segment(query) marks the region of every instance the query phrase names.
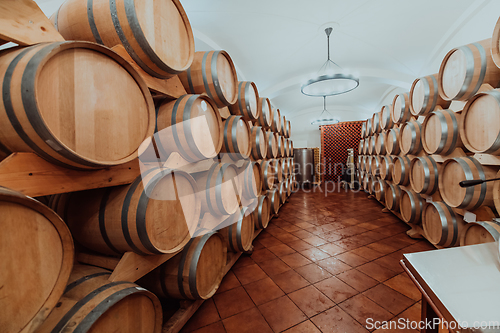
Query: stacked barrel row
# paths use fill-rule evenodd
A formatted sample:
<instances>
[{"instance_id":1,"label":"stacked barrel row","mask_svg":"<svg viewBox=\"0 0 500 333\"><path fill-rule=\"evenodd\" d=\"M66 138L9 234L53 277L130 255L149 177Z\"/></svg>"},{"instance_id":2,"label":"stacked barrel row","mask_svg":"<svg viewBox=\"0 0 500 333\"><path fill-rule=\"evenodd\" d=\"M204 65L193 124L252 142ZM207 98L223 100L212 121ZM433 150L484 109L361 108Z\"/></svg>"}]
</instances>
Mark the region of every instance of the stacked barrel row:
<instances>
[{"instance_id":1,"label":"stacked barrel row","mask_svg":"<svg viewBox=\"0 0 500 333\"><path fill-rule=\"evenodd\" d=\"M293 144L290 139L291 125L265 97L261 97L254 82L238 82L233 62L226 51L195 52L191 26L179 0L154 1L67 0L50 19L66 41L5 50L0 54L0 76L4 89L0 103L0 160L15 152L30 152L62 167L86 170L107 168L140 159L141 173L132 184L56 195L37 201L9 189L0 188L1 237L2 286L0 290L0 326L4 332L88 332L160 332L165 320L159 298L178 299L207 299L215 293L223 277L229 252L250 251L256 228L263 230L293 189ZM137 282L109 282L111 271L87 265L73 265L75 242L83 251L117 258L128 252L149 256L179 253ZM179 80L188 94L176 98L151 88L150 82L163 82L171 78ZM170 161L179 157L190 164L186 167L172 170ZM123 50L132 61L119 56ZM23 250L11 254L21 243Z\"/></svg>"},{"instance_id":2,"label":"stacked barrel row","mask_svg":"<svg viewBox=\"0 0 500 333\"><path fill-rule=\"evenodd\" d=\"M496 241L500 240L500 225L493 220L500 210L500 182L483 182L477 185L463 188L458 183L468 180L484 180L500 177L500 117L500 84L499 39L500 19L496 26L494 38L455 48L448 53L442 62L439 73L419 78L414 81L409 92L399 94L394 97L392 104L384 106L363 124L357 164L359 180L363 188L407 223L421 227L423 236L438 247L447 247ZM473 221L475 216L476 222L465 222L464 215L470 216L468 220Z\"/></svg>"}]
</instances>

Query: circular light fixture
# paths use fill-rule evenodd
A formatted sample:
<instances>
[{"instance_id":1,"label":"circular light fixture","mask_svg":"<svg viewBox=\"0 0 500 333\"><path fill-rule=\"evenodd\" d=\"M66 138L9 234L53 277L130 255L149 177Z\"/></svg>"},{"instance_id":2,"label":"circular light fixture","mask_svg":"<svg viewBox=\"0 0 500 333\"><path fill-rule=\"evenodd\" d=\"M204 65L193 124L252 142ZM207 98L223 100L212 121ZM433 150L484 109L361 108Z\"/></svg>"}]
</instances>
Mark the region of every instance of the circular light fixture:
<instances>
[{"instance_id":1,"label":"circular light fixture","mask_svg":"<svg viewBox=\"0 0 500 333\"><path fill-rule=\"evenodd\" d=\"M318 125L320 126L325 125L329 125L339 123L340 121L339 119L332 117L332 115L328 111L326 107L326 96L323 96L324 102L324 106L323 110L318 118L312 121L311 120L311 125ZM325 117L327 113L329 117Z\"/></svg>"}]
</instances>

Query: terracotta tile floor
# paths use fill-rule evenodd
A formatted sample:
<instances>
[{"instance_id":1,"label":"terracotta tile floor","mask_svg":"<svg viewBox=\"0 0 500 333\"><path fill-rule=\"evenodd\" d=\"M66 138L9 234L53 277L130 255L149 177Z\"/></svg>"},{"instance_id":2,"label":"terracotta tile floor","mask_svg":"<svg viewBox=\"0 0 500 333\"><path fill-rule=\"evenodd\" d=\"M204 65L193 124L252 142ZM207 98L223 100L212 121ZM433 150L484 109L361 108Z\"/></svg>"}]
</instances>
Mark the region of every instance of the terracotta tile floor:
<instances>
[{"instance_id":1,"label":"terracotta tile floor","mask_svg":"<svg viewBox=\"0 0 500 333\"><path fill-rule=\"evenodd\" d=\"M399 264L403 254L435 249L427 241L410 239L406 234L408 227L393 215L381 212L383 207L374 200L367 199L366 193L330 193L327 198L321 193L299 193L293 194L278 215L254 242L255 250L251 256L242 256L224 279L215 296L204 303L183 329L182 333L223 332L290 332L301 333L332 332L339 333L368 332L365 326L368 317L378 320L397 320L401 317L419 321L420 311L420 294ZM379 329L376 333L393 332Z\"/></svg>"}]
</instances>

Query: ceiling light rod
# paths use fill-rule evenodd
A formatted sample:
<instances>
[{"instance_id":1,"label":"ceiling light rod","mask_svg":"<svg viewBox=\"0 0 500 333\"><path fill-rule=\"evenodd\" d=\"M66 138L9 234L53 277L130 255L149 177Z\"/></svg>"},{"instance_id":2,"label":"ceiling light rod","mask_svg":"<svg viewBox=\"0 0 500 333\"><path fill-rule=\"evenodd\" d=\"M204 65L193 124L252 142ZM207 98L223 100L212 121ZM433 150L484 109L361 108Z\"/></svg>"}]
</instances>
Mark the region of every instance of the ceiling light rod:
<instances>
[{"instance_id":1,"label":"ceiling light rod","mask_svg":"<svg viewBox=\"0 0 500 333\"><path fill-rule=\"evenodd\" d=\"M322 70L327 70L330 63L334 64L337 67L342 69L342 67L333 61L331 60L330 53L330 36L333 30L332 26L328 28L326 28L325 31L327 38L327 60L318 71L319 74Z\"/></svg>"}]
</instances>

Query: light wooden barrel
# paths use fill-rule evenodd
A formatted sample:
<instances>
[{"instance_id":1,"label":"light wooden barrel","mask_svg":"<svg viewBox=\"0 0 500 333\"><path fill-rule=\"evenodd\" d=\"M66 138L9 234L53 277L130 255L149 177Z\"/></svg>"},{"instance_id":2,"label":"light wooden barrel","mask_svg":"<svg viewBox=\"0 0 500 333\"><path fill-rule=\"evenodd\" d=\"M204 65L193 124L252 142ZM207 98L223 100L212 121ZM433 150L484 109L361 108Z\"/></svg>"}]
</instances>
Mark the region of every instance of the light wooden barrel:
<instances>
[{"instance_id":1,"label":"light wooden barrel","mask_svg":"<svg viewBox=\"0 0 500 333\"><path fill-rule=\"evenodd\" d=\"M400 132L399 128L393 128L387 132L385 142L386 150L387 154L394 155L399 155L400 151Z\"/></svg>"},{"instance_id":2,"label":"light wooden barrel","mask_svg":"<svg viewBox=\"0 0 500 333\"><path fill-rule=\"evenodd\" d=\"M361 155L357 156L361 158L360 166L359 169L364 172L366 167L366 160L367 156L363 155Z\"/></svg>"},{"instance_id":3,"label":"light wooden barrel","mask_svg":"<svg viewBox=\"0 0 500 333\"><path fill-rule=\"evenodd\" d=\"M281 159L274 159L272 163L275 177L275 183L281 183L283 180L283 170L281 164Z\"/></svg>"},{"instance_id":4,"label":"light wooden barrel","mask_svg":"<svg viewBox=\"0 0 500 333\"><path fill-rule=\"evenodd\" d=\"M286 142L286 153L287 157L291 157L293 153L292 141L291 139L287 139Z\"/></svg>"},{"instance_id":5,"label":"light wooden barrel","mask_svg":"<svg viewBox=\"0 0 500 333\"><path fill-rule=\"evenodd\" d=\"M248 124L243 117L232 115L225 120L222 124L223 132L223 142L221 150L221 153L228 153L231 159L237 161L241 159L245 159L249 157L251 153L251 136Z\"/></svg>"},{"instance_id":6,"label":"light wooden barrel","mask_svg":"<svg viewBox=\"0 0 500 333\"><path fill-rule=\"evenodd\" d=\"M221 149L223 142L223 138L221 134L222 123L220 114L216 105L211 99L204 95L184 95L174 101L167 101L157 105L157 132L154 136L157 149L160 154L161 160L166 160L172 152L177 152L185 159L190 162L195 162L209 158L215 157Z\"/></svg>"},{"instance_id":7,"label":"light wooden barrel","mask_svg":"<svg viewBox=\"0 0 500 333\"><path fill-rule=\"evenodd\" d=\"M381 132L375 135L375 153L378 155L384 155L386 154L386 150L385 143L386 134L385 132Z\"/></svg>"},{"instance_id":8,"label":"light wooden barrel","mask_svg":"<svg viewBox=\"0 0 500 333\"><path fill-rule=\"evenodd\" d=\"M400 207L401 189L398 185L390 183L387 183L388 187L386 188L385 197L385 204L388 209L395 211L399 211Z\"/></svg>"},{"instance_id":9,"label":"light wooden barrel","mask_svg":"<svg viewBox=\"0 0 500 333\"><path fill-rule=\"evenodd\" d=\"M388 180L388 181L392 180L392 175L394 162L392 156L386 156L381 156L380 163L380 175L381 179Z\"/></svg>"},{"instance_id":10,"label":"light wooden barrel","mask_svg":"<svg viewBox=\"0 0 500 333\"><path fill-rule=\"evenodd\" d=\"M462 122L462 115L446 108L445 110L437 110L428 114L422 125L422 146L426 153L431 154L447 155L452 153L457 147L463 147L461 136L459 129Z\"/></svg>"},{"instance_id":11,"label":"light wooden barrel","mask_svg":"<svg viewBox=\"0 0 500 333\"><path fill-rule=\"evenodd\" d=\"M438 76L438 83L440 96L446 100L457 100L466 101L475 95L483 84L488 84L494 87L498 87L500 80L500 70L495 64L491 55L491 39L488 39L456 48L449 51L442 61Z\"/></svg>"},{"instance_id":12,"label":"light wooden barrel","mask_svg":"<svg viewBox=\"0 0 500 333\"><path fill-rule=\"evenodd\" d=\"M499 181L495 181L494 184L493 194L494 204L497 212L500 212L500 183ZM500 174L497 174L495 178L500 178Z\"/></svg>"},{"instance_id":13,"label":"light wooden barrel","mask_svg":"<svg viewBox=\"0 0 500 333\"><path fill-rule=\"evenodd\" d=\"M366 120L366 135L367 137L373 134L372 129L371 122L371 118Z\"/></svg>"},{"instance_id":14,"label":"light wooden barrel","mask_svg":"<svg viewBox=\"0 0 500 333\"><path fill-rule=\"evenodd\" d=\"M197 300L198 299L207 299L213 296L217 290L224 275L224 269L226 265L227 255L227 247L224 239L220 233L208 233L190 240L181 252L141 279L138 283L150 290L160 297L168 298Z\"/></svg>"},{"instance_id":15,"label":"light wooden barrel","mask_svg":"<svg viewBox=\"0 0 500 333\"><path fill-rule=\"evenodd\" d=\"M366 156L365 171L367 173L371 173L372 156L368 155Z\"/></svg>"},{"instance_id":16,"label":"light wooden barrel","mask_svg":"<svg viewBox=\"0 0 500 333\"><path fill-rule=\"evenodd\" d=\"M422 226L427 240L433 244L444 247L450 247L459 245L461 231L465 227L465 223L462 217L454 212L451 207L450 207L443 202L431 202L426 203L425 207L422 213Z\"/></svg>"},{"instance_id":17,"label":"light wooden barrel","mask_svg":"<svg viewBox=\"0 0 500 333\"><path fill-rule=\"evenodd\" d=\"M288 136L288 121L287 121L285 116L282 117L281 126L281 132L283 137L287 138Z\"/></svg>"},{"instance_id":18,"label":"light wooden barrel","mask_svg":"<svg viewBox=\"0 0 500 333\"><path fill-rule=\"evenodd\" d=\"M496 222L482 221L477 221L475 222L467 223L463 229L460 238L460 245L463 246L481 244L500 241L500 224Z\"/></svg>"},{"instance_id":19,"label":"light wooden barrel","mask_svg":"<svg viewBox=\"0 0 500 333\"><path fill-rule=\"evenodd\" d=\"M417 155L422 149L422 124L417 121L411 120L403 125L400 130L400 144L401 152L406 155L406 154Z\"/></svg>"},{"instance_id":20,"label":"light wooden barrel","mask_svg":"<svg viewBox=\"0 0 500 333\"><path fill-rule=\"evenodd\" d=\"M278 188L280 200L280 204L283 205L285 202L287 198L287 187L286 189L287 183L285 179L283 179L283 181L278 184Z\"/></svg>"},{"instance_id":21,"label":"light wooden barrel","mask_svg":"<svg viewBox=\"0 0 500 333\"><path fill-rule=\"evenodd\" d=\"M383 130L387 130L391 129L394 125L394 122L391 116L391 113L392 105L386 105L382 107L380 114L380 119L381 126Z\"/></svg>"},{"instance_id":22,"label":"light wooden barrel","mask_svg":"<svg viewBox=\"0 0 500 333\"><path fill-rule=\"evenodd\" d=\"M289 177L289 164L287 159L286 158L282 158L281 160L280 158L280 162L283 178L285 179Z\"/></svg>"},{"instance_id":23,"label":"light wooden barrel","mask_svg":"<svg viewBox=\"0 0 500 333\"><path fill-rule=\"evenodd\" d=\"M380 112L375 112L377 113L374 113L371 119L371 125L372 131L375 135L375 133L380 133L382 129L381 125L380 116Z\"/></svg>"},{"instance_id":24,"label":"light wooden barrel","mask_svg":"<svg viewBox=\"0 0 500 333\"><path fill-rule=\"evenodd\" d=\"M20 193L0 187L0 226L2 231L0 235L0 260L1 264L0 291L0 327L3 332L20 332L26 329L33 332L49 314L56 305L64 291L72 269L74 253L73 242L70 232L65 224L58 215L41 203Z\"/></svg>"},{"instance_id":25,"label":"light wooden barrel","mask_svg":"<svg viewBox=\"0 0 500 333\"><path fill-rule=\"evenodd\" d=\"M373 191L374 189L374 194L376 198L379 202L384 202L385 198L385 194L387 186L387 184L384 179L377 178L374 180Z\"/></svg>"},{"instance_id":26,"label":"light wooden barrel","mask_svg":"<svg viewBox=\"0 0 500 333\"><path fill-rule=\"evenodd\" d=\"M410 177L411 161L409 157L405 156L398 156L393 159L394 163L392 175L392 179L395 184L405 186L410 184Z\"/></svg>"},{"instance_id":27,"label":"light wooden barrel","mask_svg":"<svg viewBox=\"0 0 500 333\"><path fill-rule=\"evenodd\" d=\"M0 149L6 156L13 152L33 152L51 163L71 168L86 169L97 169L122 164L137 158L139 148L143 141L153 134L155 125L154 104L148 89L143 80L132 67L114 52L102 46L86 42L69 42L46 43L24 48L17 48L5 51L0 56L0 81L3 85L3 92L0 96Z\"/></svg>"},{"instance_id":28,"label":"light wooden barrel","mask_svg":"<svg viewBox=\"0 0 500 333\"><path fill-rule=\"evenodd\" d=\"M267 136L265 131L262 127L258 126L253 126L250 131L251 153L251 158L255 160L264 159L266 158L267 154L268 147Z\"/></svg>"},{"instance_id":29,"label":"light wooden barrel","mask_svg":"<svg viewBox=\"0 0 500 333\"><path fill-rule=\"evenodd\" d=\"M256 86L254 82L242 81L238 83L237 101L233 105L229 106L230 112L234 115L238 115L242 116L245 120L249 121L253 121L258 119L260 110L258 106L259 94Z\"/></svg>"},{"instance_id":30,"label":"light wooden barrel","mask_svg":"<svg viewBox=\"0 0 500 333\"><path fill-rule=\"evenodd\" d=\"M401 215L403 219L406 223L416 224L420 222L425 203L425 201L420 195L416 193L412 190L408 190L404 188L401 188L400 209Z\"/></svg>"},{"instance_id":31,"label":"light wooden barrel","mask_svg":"<svg viewBox=\"0 0 500 333\"><path fill-rule=\"evenodd\" d=\"M240 207L239 211L238 211L230 217L223 223L227 224L232 223L219 231L225 240L229 251L234 252L245 252L251 249L253 240L255 227L253 210L246 207Z\"/></svg>"},{"instance_id":32,"label":"light wooden barrel","mask_svg":"<svg viewBox=\"0 0 500 333\"><path fill-rule=\"evenodd\" d=\"M276 176L274 162L274 160L263 160L265 161L260 161L261 172L262 184L262 190L264 191L272 189L274 185Z\"/></svg>"},{"instance_id":33,"label":"light wooden barrel","mask_svg":"<svg viewBox=\"0 0 500 333\"><path fill-rule=\"evenodd\" d=\"M368 155L369 151L370 136L368 136L364 139L363 154L364 155Z\"/></svg>"},{"instance_id":34,"label":"light wooden barrel","mask_svg":"<svg viewBox=\"0 0 500 333\"><path fill-rule=\"evenodd\" d=\"M375 133L370 137L369 144L368 152L370 155L374 155L376 153L375 148L375 141L377 133Z\"/></svg>"},{"instance_id":35,"label":"light wooden barrel","mask_svg":"<svg viewBox=\"0 0 500 333\"><path fill-rule=\"evenodd\" d=\"M200 196L202 212L210 212L213 216L230 215L234 214L239 206L238 197L242 195L243 188L235 165L227 163L215 163L208 171L194 174L196 182L200 191Z\"/></svg>"},{"instance_id":36,"label":"light wooden barrel","mask_svg":"<svg viewBox=\"0 0 500 333\"><path fill-rule=\"evenodd\" d=\"M356 169L359 169L357 170L361 169L361 167L362 155L358 155L358 156L356 160Z\"/></svg>"},{"instance_id":37,"label":"light wooden barrel","mask_svg":"<svg viewBox=\"0 0 500 333\"><path fill-rule=\"evenodd\" d=\"M263 185L262 182L262 172L260 163L248 161L245 165L241 167L239 176L243 178L239 181L243 184L243 189L242 193L244 198L248 200L252 200L259 197L261 193Z\"/></svg>"},{"instance_id":38,"label":"light wooden barrel","mask_svg":"<svg viewBox=\"0 0 500 333\"><path fill-rule=\"evenodd\" d=\"M410 108L409 95L408 93L405 93L396 95L393 101L391 112L391 116L394 123L398 124L402 124L410 120L411 116Z\"/></svg>"},{"instance_id":39,"label":"light wooden barrel","mask_svg":"<svg viewBox=\"0 0 500 333\"><path fill-rule=\"evenodd\" d=\"M288 128L287 131L287 137L290 138L291 136L291 121L288 120L287 123Z\"/></svg>"},{"instance_id":40,"label":"light wooden barrel","mask_svg":"<svg viewBox=\"0 0 500 333\"><path fill-rule=\"evenodd\" d=\"M180 79L187 92L193 94L199 94L206 93L216 104L220 108L233 105L238 101L238 87L237 74L232 60L228 53L224 51L208 51L206 52L195 52L194 59L192 65L185 71L179 74Z\"/></svg>"},{"instance_id":41,"label":"light wooden barrel","mask_svg":"<svg viewBox=\"0 0 500 333\"><path fill-rule=\"evenodd\" d=\"M471 210L475 209L482 205L494 207L493 194L494 186L494 182L485 182L480 185L463 188L458 185L460 181L468 180L489 179L494 178L499 168L495 167L482 165L473 157L461 157L447 160L443 163L441 171L439 175L439 191L444 201L451 207L460 208Z\"/></svg>"},{"instance_id":42,"label":"light wooden barrel","mask_svg":"<svg viewBox=\"0 0 500 333\"><path fill-rule=\"evenodd\" d=\"M358 154L361 155L364 153L364 147L365 139L361 139L359 143L358 150Z\"/></svg>"},{"instance_id":43,"label":"light wooden barrel","mask_svg":"<svg viewBox=\"0 0 500 333\"><path fill-rule=\"evenodd\" d=\"M367 134L367 126L366 121L364 121L362 122L361 133L361 137L362 139L366 138Z\"/></svg>"},{"instance_id":44,"label":"light wooden barrel","mask_svg":"<svg viewBox=\"0 0 500 333\"><path fill-rule=\"evenodd\" d=\"M69 0L64 2L58 10L51 18L53 23L56 28L66 40L81 40L98 43L110 47L122 45L134 61L149 75L160 78L168 78L187 70L193 61L195 50L194 39L190 23L181 3L177 0L161 1L157 0L149 1L135 1L119 0L115 1L101 0L89 0L84 2L76 0Z\"/></svg>"},{"instance_id":45,"label":"light wooden barrel","mask_svg":"<svg viewBox=\"0 0 500 333\"><path fill-rule=\"evenodd\" d=\"M412 189L417 193L430 195L436 192L438 188L438 178L439 172L441 168L441 164L436 163L436 161L430 156L424 156L422 157L417 157L411 161L410 174L410 181Z\"/></svg>"},{"instance_id":46,"label":"light wooden barrel","mask_svg":"<svg viewBox=\"0 0 500 333\"><path fill-rule=\"evenodd\" d=\"M287 179L287 197L290 197L292 193L293 189L293 184L292 186L293 179L292 181L291 177Z\"/></svg>"},{"instance_id":47,"label":"light wooden barrel","mask_svg":"<svg viewBox=\"0 0 500 333\"><path fill-rule=\"evenodd\" d=\"M273 121L271 127L272 131L276 133L281 134L281 122L282 118L279 109L274 109L273 107Z\"/></svg>"},{"instance_id":48,"label":"light wooden barrel","mask_svg":"<svg viewBox=\"0 0 500 333\"><path fill-rule=\"evenodd\" d=\"M279 137L276 133L271 131L267 131L266 136L267 134L267 142L268 144L266 157L270 159L278 157L278 137Z\"/></svg>"},{"instance_id":49,"label":"light wooden barrel","mask_svg":"<svg viewBox=\"0 0 500 333\"><path fill-rule=\"evenodd\" d=\"M280 206L280 196L279 189L277 188L271 188L267 193L267 197L269 198L270 202L270 211L272 215L278 214L278 213Z\"/></svg>"},{"instance_id":50,"label":"light wooden barrel","mask_svg":"<svg viewBox=\"0 0 500 333\"><path fill-rule=\"evenodd\" d=\"M369 172L368 171L365 175L365 179L363 183L363 187L369 194L373 194L374 193L373 189L374 181L374 176Z\"/></svg>"},{"instance_id":51,"label":"light wooden barrel","mask_svg":"<svg viewBox=\"0 0 500 333\"><path fill-rule=\"evenodd\" d=\"M438 107L445 109L450 106L451 102L443 99L439 94L437 77L438 79L438 74L433 74L416 79L413 83L409 95L410 111L413 116L426 116Z\"/></svg>"},{"instance_id":52,"label":"light wooden barrel","mask_svg":"<svg viewBox=\"0 0 500 333\"><path fill-rule=\"evenodd\" d=\"M171 169L162 169L155 168L145 172L129 185L71 193L53 196L50 205L66 221L75 239L84 246L96 252L113 255L121 254L129 251L144 255L173 253L181 249L190 239L189 227L195 227L199 220L201 206L200 197L197 193L199 188L191 175L183 171Z\"/></svg>"},{"instance_id":53,"label":"light wooden barrel","mask_svg":"<svg viewBox=\"0 0 500 333\"><path fill-rule=\"evenodd\" d=\"M284 137L280 135L277 139L278 145L278 157L286 157L285 152L285 141Z\"/></svg>"},{"instance_id":54,"label":"light wooden barrel","mask_svg":"<svg viewBox=\"0 0 500 333\"><path fill-rule=\"evenodd\" d=\"M293 140L290 140L290 156L293 157L294 155Z\"/></svg>"},{"instance_id":55,"label":"light wooden barrel","mask_svg":"<svg viewBox=\"0 0 500 333\"><path fill-rule=\"evenodd\" d=\"M370 173L374 176L379 176L380 174L380 157L378 156L372 156L371 159L370 169Z\"/></svg>"},{"instance_id":56,"label":"light wooden barrel","mask_svg":"<svg viewBox=\"0 0 500 333\"><path fill-rule=\"evenodd\" d=\"M66 289L57 306L42 325L36 332L42 333L69 332L115 332L160 333L162 328L162 308L159 299L152 293L134 283L124 281L112 282L108 281L112 272L97 267L82 265L75 265L70 277Z\"/></svg>"},{"instance_id":57,"label":"light wooden barrel","mask_svg":"<svg viewBox=\"0 0 500 333\"><path fill-rule=\"evenodd\" d=\"M500 155L500 89L495 89L486 92L477 94L469 100L462 112L462 120L459 124L460 130L460 136L466 148L472 152L477 153L485 153L495 155Z\"/></svg>"},{"instance_id":58,"label":"light wooden barrel","mask_svg":"<svg viewBox=\"0 0 500 333\"><path fill-rule=\"evenodd\" d=\"M255 124L256 124L267 130L271 127L273 118L272 109L271 104L268 98L264 97L258 99L257 107L258 109L258 117L255 122Z\"/></svg>"},{"instance_id":59,"label":"light wooden barrel","mask_svg":"<svg viewBox=\"0 0 500 333\"><path fill-rule=\"evenodd\" d=\"M260 195L258 199L258 203L257 206L254 211L254 216L255 228L258 229L263 229L267 228L270 218L270 212L271 206L270 208L271 203L269 198L265 195Z\"/></svg>"}]
</instances>

